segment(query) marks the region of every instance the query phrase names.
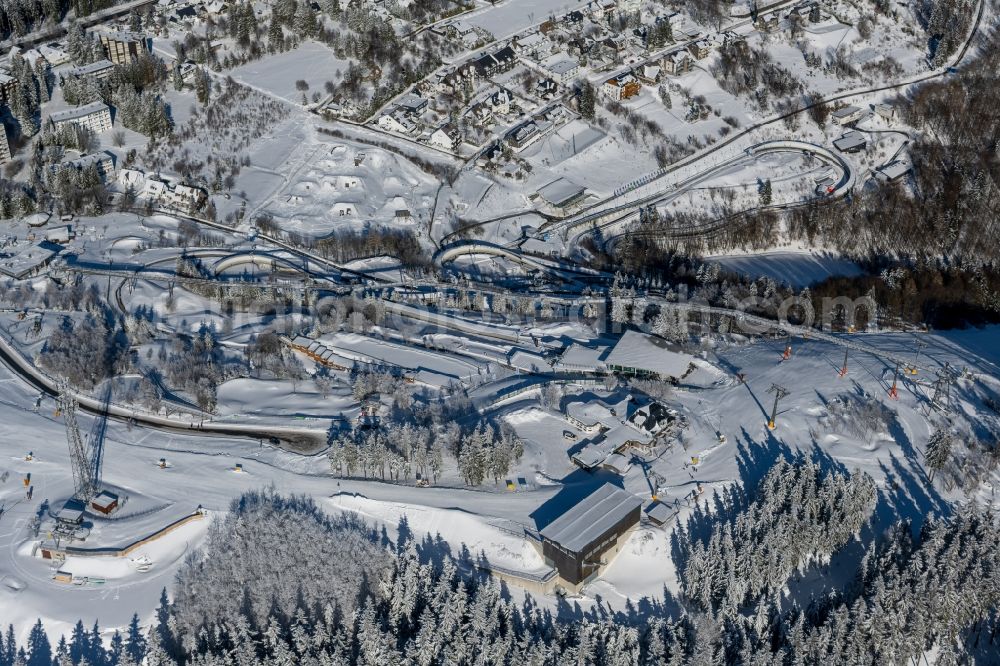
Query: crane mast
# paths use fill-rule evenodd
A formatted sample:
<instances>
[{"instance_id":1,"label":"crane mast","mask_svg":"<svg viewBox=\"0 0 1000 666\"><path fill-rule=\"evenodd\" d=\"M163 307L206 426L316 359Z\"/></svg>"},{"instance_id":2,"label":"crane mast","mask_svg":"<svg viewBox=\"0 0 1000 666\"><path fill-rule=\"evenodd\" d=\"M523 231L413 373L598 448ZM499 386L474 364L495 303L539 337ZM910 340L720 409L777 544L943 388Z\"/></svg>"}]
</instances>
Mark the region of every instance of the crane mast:
<instances>
[{"instance_id":1,"label":"crane mast","mask_svg":"<svg viewBox=\"0 0 1000 666\"><path fill-rule=\"evenodd\" d=\"M65 423L75 489L74 497L80 501L87 502L95 496L97 491L97 483L91 463L76 420L76 411L77 403L66 382L61 382L59 398L60 407Z\"/></svg>"}]
</instances>

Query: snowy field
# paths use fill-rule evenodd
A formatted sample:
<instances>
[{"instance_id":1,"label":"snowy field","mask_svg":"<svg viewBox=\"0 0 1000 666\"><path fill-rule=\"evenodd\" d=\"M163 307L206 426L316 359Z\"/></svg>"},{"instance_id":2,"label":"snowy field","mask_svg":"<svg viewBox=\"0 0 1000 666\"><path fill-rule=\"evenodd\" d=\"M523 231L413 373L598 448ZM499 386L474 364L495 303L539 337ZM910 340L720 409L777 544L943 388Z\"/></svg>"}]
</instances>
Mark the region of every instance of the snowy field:
<instances>
[{"instance_id":1,"label":"snowy field","mask_svg":"<svg viewBox=\"0 0 1000 666\"><path fill-rule=\"evenodd\" d=\"M471 25L480 27L490 32L498 39L514 34L528 27L542 22L552 15L557 15L578 8L578 3L567 0L506 0L495 5L463 17L463 21Z\"/></svg>"},{"instance_id":2,"label":"snowy field","mask_svg":"<svg viewBox=\"0 0 1000 666\"><path fill-rule=\"evenodd\" d=\"M325 82L339 83L350 61L338 59L329 47L314 41L304 41L295 49L251 62L233 69L231 75L237 80L256 89L275 95L295 104L300 104L304 92L309 99L315 91L325 97L327 93L324 89ZM307 91L298 90L296 83L303 79L309 86Z\"/></svg>"},{"instance_id":3,"label":"snowy field","mask_svg":"<svg viewBox=\"0 0 1000 666\"><path fill-rule=\"evenodd\" d=\"M720 265L726 270L742 275L748 275L755 279L762 276L770 277L780 284L787 284L796 288L801 288L830 277L859 275L864 273L857 264L837 257L806 251L795 252L785 251L772 251L774 252L708 257L711 261Z\"/></svg>"}]
</instances>

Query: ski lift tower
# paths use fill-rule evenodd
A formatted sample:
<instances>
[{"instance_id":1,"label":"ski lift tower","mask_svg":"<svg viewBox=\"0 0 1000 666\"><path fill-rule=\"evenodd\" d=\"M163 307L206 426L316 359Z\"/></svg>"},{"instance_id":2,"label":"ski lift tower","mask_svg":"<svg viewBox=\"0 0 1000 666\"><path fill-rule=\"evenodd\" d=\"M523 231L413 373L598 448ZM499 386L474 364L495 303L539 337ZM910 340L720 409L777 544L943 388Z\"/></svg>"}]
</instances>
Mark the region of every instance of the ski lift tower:
<instances>
[{"instance_id":1,"label":"ski lift tower","mask_svg":"<svg viewBox=\"0 0 1000 666\"><path fill-rule=\"evenodd\" d=\"M895 367L893 379L891 387L888 392L888 395L891 399L896 400L898 399L898 381L901 364L900 361L897 361Z\"/></svg>"},{"instance_id":2,"label":"ski lift tower","mask_svg":"<svg viewBox=\"0 0 1000 666\"><path fill-rule=\"evenodd\" d=\"M97 493L97 483L91 463L76 420L76 413L77 403L69 388L68 383L64 381L60 383L59 404L65 423L71 463L75 488L74 498L84 503L89 502Z\"/></svg>"},{"instance_id":3,"label":"ski lift tower","mask_svg":"<svg viewBox=\"0 0 1000 666\"><path fill-rule=\"evenodd\" d=\"M916 342L916 348L914 358L912 363L906 370L908 374L914 375L918 374L918 368L917 364L921 351L929 345L921 339Z\"/></svg>"},{"instance_id":4,"label":"ski lift tower","mask_svg":"<svg viewBox=\"0 0 1000 666\"><path fill-rule=\"evenodd\" d=\"M774 393L775 397L771 414L768 422L767 427L773 431L776 427L776 423L775 421L778 404L781 399L787 396L790 392L785 388L773 383L766 393Z\"/></svg>"},{"instance_id":5,"label":"ski lift tower","mask_svg":"<svg viewBox=\"0 0 1000 666\"><path fill-rule=\"evenodd\" d=\"M931 401L932 405L941 409L945 412L951 411L951 387L956 383L959 376L957 372L947 361L944 366L937 371L937 378L934 383L934 389L933 396Z\"/></svg>"}]
</instances>

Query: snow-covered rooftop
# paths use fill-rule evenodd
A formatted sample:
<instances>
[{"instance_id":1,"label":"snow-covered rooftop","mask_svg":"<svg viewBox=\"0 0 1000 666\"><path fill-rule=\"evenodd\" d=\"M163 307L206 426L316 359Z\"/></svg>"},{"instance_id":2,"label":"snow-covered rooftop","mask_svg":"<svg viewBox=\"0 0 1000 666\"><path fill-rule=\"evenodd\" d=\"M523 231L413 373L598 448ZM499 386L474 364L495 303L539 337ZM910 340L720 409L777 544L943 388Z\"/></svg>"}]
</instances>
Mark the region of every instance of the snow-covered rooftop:
<instances>
[{"instance_id":1,"label":"snow-covered rooftop","mask_svg":"<svg viewBox=\"0 0 1000 666\"><path fill-rule=\"evenodd\" d=\"M580 552L590 544L599 539L627 516L632 511L642 506L642 501L629 493L609 483L605 483L539 532L547 540L552 541L573 552Z\"/></svg>"},{"instance_id":2,"label":"snow-covered rooftop","mask_svg":"<svg viewBox=\"0 0 1000 666\"><path fill-rule=\"evenodd\" d=\"M847 152L861 148L865 146L867 142L867 138L859 132L855 131L851 131L844 134L833 142L835 147L841 151Z\"/></svg>"},{"instance_id":3,"label":"snow-covered rooftop","mask_svg":"<svg viewBox=\"0 0 1000 666\"><path fill-rule=\"evenodd\" d=\"M662 338L634 331L627 331L611 351L605 360L606 365L633 371L653 373L665 377L681 377L686 373L690 365L695 359L690 355L679 351L672 345Z\"/></svg>"},{"instance_id":4,"label":"snow-covered rooftop","mask_svg":"<svg viewBox=\"0 0 1000 666\"><path fill-rule=\"evenodd\" d=\"M840 119L849 117L862 111L858 106L848 106L834 111L829 114L835 119Z\"/></svg>"},{"instance_id":5,"label":"snow-covered rooftop","mask_svg":"<svg viewBox=\"0 0 1000 666\"><path fill-rule=\"evenodd\" d=\"M57 254L61 251L61 247L47 241L36 243L24 246L14 253L6 256L0 256L0 273L19 279L36 269L46 264Z\"/></svg>"},{"instance_id":6,"label":"snow-covered rooftop","mask_svg":"<svg viewBox=\"0 0 1000 666\"><path fill-rule=\"evenodd\" d=\"M106 59L102 59L91 63L70 69L68 75L76 77L90 75L114 68L114 64L110 61Z\"/></svg>"},{"instance_id":7,"label":"snow-covered rooftop","mask_svg":"<svg viewBox=\"0 0 1000 666\"><path fill-rule=\"evenodd\" d=\"M560 76L568 73L578 68L578 64L569 58L559 57L553 61L545 63L544 67L552 73Z\"/></svg>"},{"instance_id":8,"label":"snow-covered rooftop","mask_svg":"<svg viewBox=\"0 0 1000 666\"><path fill-rule=\"evenodd\" d=\"M586 192L585 188L571 181L564 178L560 178L540 188L538 191L539 196L546 201L555 206L560 207L564 206L582 197Z\"/></svg>"},{"instance_id":9,"label":"snow-covered rooftop","mask_svg":"<svg viewBox=\"0 0 1000 666\"><path fill-rule=\"evenodd\" d=\"M577 464L586 469L590 469L595 467L602 463L608 455L608 452L598 445L593 444L585 447L571 457Z\"/></svg>"},{"instance_id":10,"label":"snow-covered rooftop","mask_svg":"<svg viewBox=\"0 0 1000 666\"><path fill-rule=\"evenodd\" d=\"M631 466L629 459L624 455L617 453L612 453L602 462L603 466L621 475L623 475L627 473Z\"/></svg>"},{"instance_id":11,"label":"snow-covered rooftop","mask_svg":"<svg viewBox=\"0 0 1000 666\"><path fill-rule=\"evenodd\" d=\"M646 511L646 515L654 522L662 525L669 521L677 512L661 502L657 501L650 505Z\"/></svg>"},{"instance_id":12,"label":"snow-covered rooftop","mask_svg":"<svg viewBox=\"0 0 1000 666\"><path fill-rule=\"evenodd\" d=\"M609 350L608 346L590 347L573 342L563 353L554 366L561 369L594 371L606 368L605 364L601 359Z\"/></svg>"},{"instance_id":13,"label":"snow-covered rooftop","mask_svg":"<svg viewBox=\"0 0 1000 666\"><path fill-rule=\"evenodd\" d=\"M618 426L611 429L604 433L604 437L599 443L601 447L610 452L617 451L629 444L647 445L653 438L651 434L640 430L630 424L619 424Z\"/></svg>"},{"instance_id":14,"label":"snow-covered rooftop","mask_svg":"<svg viewBox=\"0 0 1000 666\"><path fill-rule=\"evenodd\" d=\"M547 372L551 367L542 355L520 349L515 349L510 354L508 358L510 365L521 370L529 372Z\"/></svg>"},{"instance_id":15,"label":"snow-covered rooftop","mask_svg":"<svg viewBox=\"0 0 1000 666\"><path fill-rule=\"evenodd\" d=\"M886 180L896 180L909 172L911 168L908 163L901 161L895 161L876 170L876 173Z\"/></svg>"},{"instance_id":16,"label":"snow-covered rooftop","mask_svg":"<svg viewBox=\"0 0 1000 666\"><path fill-rule=\"evenodd\" d=\"M102 102L93 102L88 104L75 107L67 110L54 112L51 115L52 122L55 123L79 119L102 111L109 110L108 106Z\"/></svg>"},{"instance_id":17,"label":"snow-covered rooftop","mask_svg":"<svg viewBox=\"0 0 1000 666\"><path fill-rule=\"evenodd\" d=\"M614 427L620 424L621 419L610 412L612 408L597 400L588 402L569 402L566 407L566 415L588 426L600 424L608 428ZM616 407L615 411L619 414L623 414L624 407Z\"/></svg>"}]
</instances>

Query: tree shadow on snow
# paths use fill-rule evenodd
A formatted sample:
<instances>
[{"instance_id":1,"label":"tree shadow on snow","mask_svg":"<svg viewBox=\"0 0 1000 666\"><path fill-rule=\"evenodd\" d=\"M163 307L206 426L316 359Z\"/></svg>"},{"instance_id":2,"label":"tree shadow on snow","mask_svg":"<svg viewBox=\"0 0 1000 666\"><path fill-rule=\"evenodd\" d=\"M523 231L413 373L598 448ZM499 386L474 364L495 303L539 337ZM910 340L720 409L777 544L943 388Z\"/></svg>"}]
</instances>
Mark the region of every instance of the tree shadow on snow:
<instances>
[{"instance_id":1,"label":"tree shadow on snow","mask_svg":"<svg viewBox=\"0 0 1000 666\"><path fill-rule=\"evenodd\" d=\"M744 428L736 442L736 460L740 478L738 482L713 491L712 496L702 501L697 501L686 521L677 524L671 534L671 556L678 571L682 571L687 563L691 547L697 543L706 544L716 526L732 521L747 508L761 479L779 459L793 460L794 456L788 447L769 432L766 439L758 444Z\"/></svg>"},{"instance_id":2,"label":"tree shadow on snow","mask_svg":"<svg viewBox=\"0 0 1000 666\"><path fill-rule=\"evenodd\" d=\"M889 466L880 461L879 466L885 478L884 487L879 489L878 499L872 524L880 533L899 520L910 521L916 535L924 519L932 517L943 517L951 514L951 507L943 500L922 469L916 468L916 463L911 461L909 465L890 452Z\"/></svg>"},{"instance_id":3,"label":"tree shadow on snow","mask_svg":"<svg viewBox=\"0 0 1000 666\"><path fill-rule=\"evenodd\" d=\"M588 621L594 623L613 622L620 625L639 627L645 625L651 618L662 618L679 619L684 613L684 608L679 600L664 586L662 599L645 596L637 600L627 599L623 610L615 610L600 594L594 595L594 602L589 609L584 609L577 600L570 597L559 597L553 617L561 622L575 622ZM530 610L537 606L528 606L527 599L522 610Z\"/></svg>"},{"instance_id":4,"label":"tree shadow on snow","mask_svg":"<svg viewBox=\"0 0 1000 666\"><path fill-rule=\"evenodd\" d=\"M766 439L760 443L754 440L745 428L741 427L740 435L736 442L737 449L736 456L736 461L741 484L746 488L753 489L779 459L792 460L794 456L789 447L783 442L777 439L771 431L766 432Z\"/></svg>"}]
</instances>

